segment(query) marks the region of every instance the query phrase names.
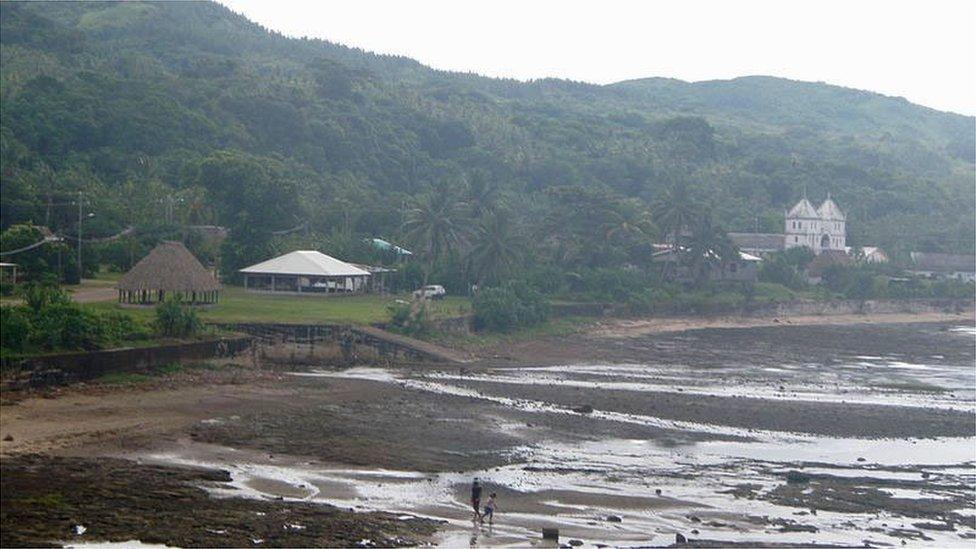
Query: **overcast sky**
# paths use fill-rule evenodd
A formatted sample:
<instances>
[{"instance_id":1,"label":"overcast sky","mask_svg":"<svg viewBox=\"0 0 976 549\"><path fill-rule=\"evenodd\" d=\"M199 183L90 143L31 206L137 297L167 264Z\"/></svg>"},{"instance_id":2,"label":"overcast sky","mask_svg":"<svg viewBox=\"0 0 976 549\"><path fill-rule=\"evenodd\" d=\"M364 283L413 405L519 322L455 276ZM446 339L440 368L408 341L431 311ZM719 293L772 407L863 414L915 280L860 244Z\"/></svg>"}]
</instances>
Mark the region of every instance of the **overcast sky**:
<instances>
[{"instance_id":1,"label":"overcast sky","mask_svg":"<svg viewBox=\"0 0 976 549\"><path fill-rule=\"evenodd\" d=\"M760 74L836 84L904 97L910 101L942 110L976 114L976 3L972 0L726 0L593 0L586 2L563 0L497 0L476 2L455 0L351 0L343 1L273 0L219 0L230 8L267 27L290 36L317 37L371 51L408 56L434 68L521 79L559 77L598 84L654 76L696 81Z\"/></svg>"}]
</instances>

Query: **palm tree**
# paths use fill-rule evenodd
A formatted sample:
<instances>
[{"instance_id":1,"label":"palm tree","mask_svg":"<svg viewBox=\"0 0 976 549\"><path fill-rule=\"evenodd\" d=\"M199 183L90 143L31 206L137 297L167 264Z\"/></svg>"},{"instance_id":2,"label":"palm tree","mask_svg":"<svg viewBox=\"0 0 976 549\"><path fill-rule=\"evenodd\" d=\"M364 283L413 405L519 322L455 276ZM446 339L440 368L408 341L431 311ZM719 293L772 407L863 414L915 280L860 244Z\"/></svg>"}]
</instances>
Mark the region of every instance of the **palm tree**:
<instances>
[{"instance_id":1,"label":"palm tree","mask_svg":"<svg viewBox=\"0 0 976 549\"><path fill-rule=\"evenodd\" d=\"M665 188L660 196L655 199L652 204L652 211L657 224L664 232L674 250L678 249L680 239L683 231L687 230L699 215L700 207L697 202L690 187L683 183L675 183Z\"/></svg>"},{"instance_id":2,"label":"palm tree","mask_svg":"<svg viewBox=\"0 0 976 549\"><path fill-rule=\"evenodd\" d=\"M522 241L512 230L512 226L506 213L500 211L487 215L476 228L472 247L468 256L468 261L479 285L486 283L497 283L508 274L521 257Z\"/></svg>"},{"instance_id":3,"label":"palm tree","mask_svg":"<svg viewBox=\"0 0 976 549\"><path fill-rule=\"evenodd\" d=\"M706 279L710 269L724 265L738 257L738 251L724 230L715 224L710 210L706 210L697 217L693 225L683 258L693 275L696 284L700 285Z\"/></svg>"},{"instance_id":4,"label":"palm tree","mask_svg":"<svg viewBox=\"0 0 976 549\"><path fill-rule=\"evenodd\" d=\"M462 224L464 204L455 200L449 192L431 192L421 197L416 206L406 212L406 219L403 225L404 237L414 245L426 262L424 274L424 283L426 286L430 272L435 264L446 255L459 248L464 239L464 229Z\"/></svg>"},{"instance_id":5,"label":"palm tree","mask_svg":"<svg viewBox=\"0 0 976 549\"><path fill-rule=\"evenodd\" d=\"M498 206L499 198L497 185L489 179L487 175L480 171L475 171L468 179L467 194L466 201L474 217L481 217L495 210Z\"/></svg>"},{"instance_id":6,"label":"palm tree","mask_svg":"<svg viewBox=\"0 0 976 549\"><path fill-rule=\"evenodd\" d=\"M609 244L615 240L621 240L625 243L649 237L653 229L650 213L643 209L624 208L607 211L605 221L602 226L602 231L605 243Z\"/></svg>"},{"instance_id":7,"label":"palm tree","mask_svg":"<svg viewBox=\"0 0 976 549\"><path fill-rule=\"evenodd\" d=\"M687 183L673 183L665 188L660 196L656 197L651 206L655 221L664 233L667 241L671 248L671 253L676 256L680 249L680 242L683 232L687 230L699 212L699 207ZM673 266L673 262L666 262L664 268L664 276L669 277L669 271Z\"/></svg>"}]
</instances>

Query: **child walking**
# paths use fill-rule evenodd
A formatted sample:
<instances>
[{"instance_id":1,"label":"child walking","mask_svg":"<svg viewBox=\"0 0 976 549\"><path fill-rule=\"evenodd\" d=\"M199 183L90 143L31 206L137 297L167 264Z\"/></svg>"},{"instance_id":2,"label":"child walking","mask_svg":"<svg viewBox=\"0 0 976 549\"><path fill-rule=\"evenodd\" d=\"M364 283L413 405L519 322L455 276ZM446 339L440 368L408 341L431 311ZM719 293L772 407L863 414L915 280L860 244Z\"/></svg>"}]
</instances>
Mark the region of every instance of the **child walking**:
<instances>
[{"instance_id":1,"label":"child walking","mask_svg":"<svg viewBox=\"0 0 976 549\"><path fill-rule=\"evenodd\" d=\"M494 492L492 492L486 502L482 516L481 520L483 524L486 517L488 519L489 525L493 525L493 515L496 508L496 498L497 494Z\"/></svg>"}]
</instances>

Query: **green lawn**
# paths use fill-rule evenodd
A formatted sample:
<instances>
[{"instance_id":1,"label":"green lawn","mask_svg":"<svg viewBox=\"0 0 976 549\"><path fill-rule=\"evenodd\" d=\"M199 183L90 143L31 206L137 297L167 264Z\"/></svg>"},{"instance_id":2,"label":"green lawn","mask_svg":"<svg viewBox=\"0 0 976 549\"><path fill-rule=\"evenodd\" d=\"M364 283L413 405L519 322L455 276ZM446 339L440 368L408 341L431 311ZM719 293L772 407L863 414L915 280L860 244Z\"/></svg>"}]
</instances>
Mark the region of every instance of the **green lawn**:
<instances>
[{"instance_id":1,"label":"green lawn","mask_svg":"<svg viewBox=\"0 0 976 549\"><path fill-rule=\"evenodd\" d=\"M207 309L200 308L200 316L204 321L235 323L266 322L301 324L310 323L367 324L389 321L388 306L398 299L410 300L409 296L372 295L340 296L302 296L247 293L241 287L225 286L221 294L219 304ZM431 315L435 318L459 316L471 311L469 298L450 296L444 299L432 302ZM147 320L153 318L154 308L119 307L115 302L101 302L88 305L103 310L121 310Z\"/></svg>"}]
</instances>

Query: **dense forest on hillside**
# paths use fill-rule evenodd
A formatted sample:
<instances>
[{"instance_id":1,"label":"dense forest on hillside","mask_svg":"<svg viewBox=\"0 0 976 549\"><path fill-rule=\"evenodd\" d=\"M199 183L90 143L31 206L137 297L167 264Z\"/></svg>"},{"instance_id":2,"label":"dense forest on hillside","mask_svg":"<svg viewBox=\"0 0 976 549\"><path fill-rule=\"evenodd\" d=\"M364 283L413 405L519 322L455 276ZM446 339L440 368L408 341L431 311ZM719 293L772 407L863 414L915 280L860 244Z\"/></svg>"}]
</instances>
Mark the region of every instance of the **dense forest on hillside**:
<instances>
[{"instance_id":1,"label":"dense forest on hillside","mask_svg":"<svg viewBox=\"0 0 976 549\"><path fill-rule=\"evenodd\" d=\"M77 229L74 201L82 190L86 215L83 237L93 239L130 231L102 253L131 261L158 239L186 232L187 225L220 225L231 229L219 258L226 273L278 251L309 247L354 260L366 254L364 237L380 237L416 248L448 271L470 266L455 259L464 243L469 260L483 263L478 280L499 278L498 266L529 262L600 267L641 264L650 241L666 238L679 213L662 205L673 194L686 195L708 213L710 224L732 231L782 231L782 212L805 192L816 200L830 192L848 215L849 244L883 246L896 255L910 249L972 253L974 238L974 119L863 91L763 77L696 83L654 78L601 86L547 79L527 83L431 70L410 59L376 55L323 41L290 38L268 31L215 3L4 3L0 3L2 229L30 221L71 237Z\"/></svg>"}]
</instances>

